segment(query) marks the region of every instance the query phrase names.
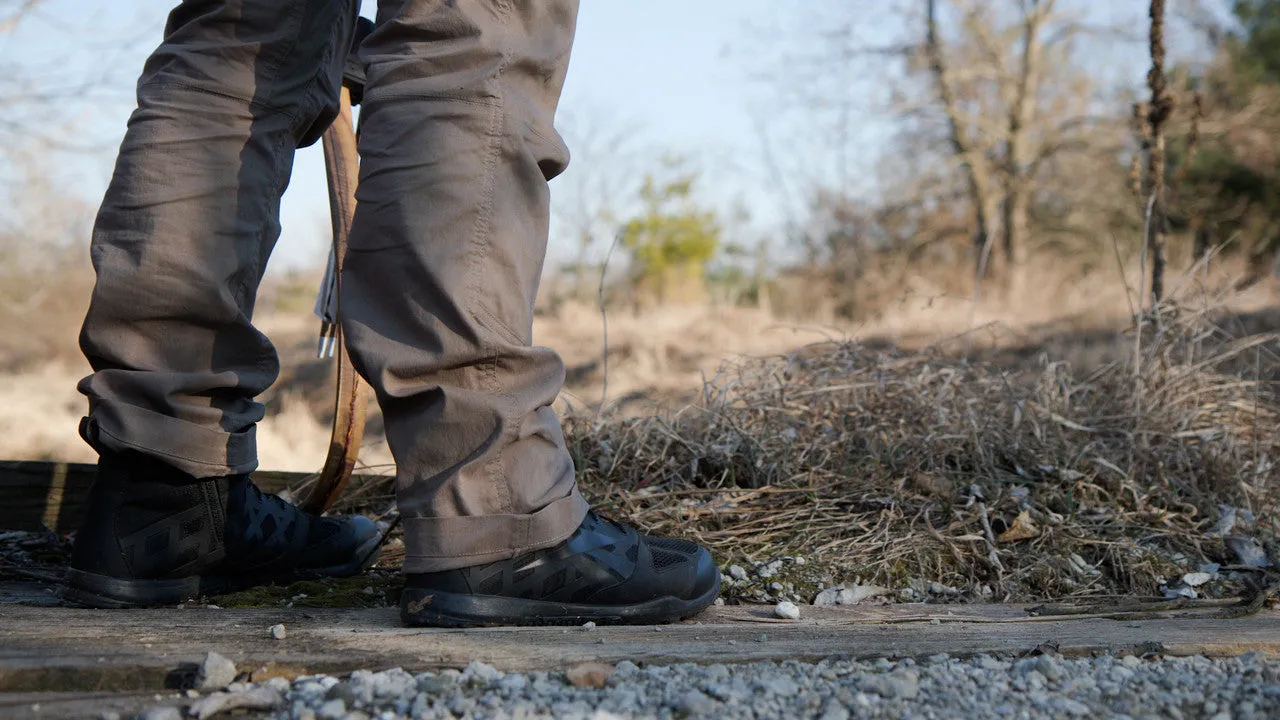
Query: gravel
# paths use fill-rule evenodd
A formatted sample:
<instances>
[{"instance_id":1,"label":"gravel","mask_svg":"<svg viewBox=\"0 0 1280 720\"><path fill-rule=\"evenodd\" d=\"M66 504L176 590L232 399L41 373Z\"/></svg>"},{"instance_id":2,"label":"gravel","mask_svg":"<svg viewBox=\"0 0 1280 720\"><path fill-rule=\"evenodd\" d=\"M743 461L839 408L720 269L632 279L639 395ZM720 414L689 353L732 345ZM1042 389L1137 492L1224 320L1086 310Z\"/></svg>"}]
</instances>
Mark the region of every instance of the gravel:
<instances>
[{"instance_id":1,"label":"gravel","mask_svg":"<svg viewBox=\"0 0 1280 720\"><path fill-rule=\"evenodd\" d=\"M426 673L357 671L344 680L323 676L302 677L287 686L278 680L242 689L260 701L284 690L271 717L304 720L337 720L417 718L578 718L596 720L619 718L819 718L826 720L911 717L1074 718L1192 718L1250 720L1280 716L1280 664L1256 653L1229 659L1110 657L1067 659L1053 655L1018 658L979 656L960 660L941 654L921 659L763 663L701 666L690 664L640 667L628 660L583 674L551 672L505 673L478 661L463 669Z\"/></svg>"}]
</instances>

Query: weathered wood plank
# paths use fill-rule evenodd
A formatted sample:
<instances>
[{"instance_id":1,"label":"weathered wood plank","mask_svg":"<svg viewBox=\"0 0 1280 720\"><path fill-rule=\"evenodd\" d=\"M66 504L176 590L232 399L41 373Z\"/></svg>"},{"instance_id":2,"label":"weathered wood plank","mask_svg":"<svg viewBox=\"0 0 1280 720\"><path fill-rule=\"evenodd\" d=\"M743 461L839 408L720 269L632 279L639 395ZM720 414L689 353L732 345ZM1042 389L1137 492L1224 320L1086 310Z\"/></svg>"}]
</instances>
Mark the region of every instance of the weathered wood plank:
<instances>
[{"instance_id":1,"label":"weathered wood plank","mask_svg":"<svg viewBox=\"0 0 1280 720\"><path fill-rule=\"evenodd\" d=\"M394 610L223 610L199 608L116 611L15 607L0 607L0 692L152 691L179 683L185 663L197 663L210 649L228 656L259 679L317 672L341 673L356 669L460 667L477 658L505 670L555 669L586 661L656 663L685 662L730 663L843 656L858 658L1024 652L1052 641L1067 655L1155 648L1169 654L1233 655L1256 650L1280 657L1280 613L1270 612L1233 621L1189 616L1136 621L1069 618L1023 622L1024 609L1016 606L914 606L859 609L807 608L805 619L797 622L765 622L762 610L748 607L715 608L694 621L665 627L550 628L461 630L402 629ZM278 621L286 624L289 635L283 642L269 639L267 628Z\"/></svg>"},{"instance_id":2,"label":"weathered wood plank","mask_svg":"<svg viewBox=\"0 0 1280 720\"><path fill-rule=\"evenodd\" d=\"M0 496L6 500L0 506L0 530L38 531L49 528L61 533L71 532L77 527L84 513L89 491L96 474L96 465L87 464L34 461L0 461ZM286 488L295 488L316 477L315 473L264 471L254 473L254 481L266 492L278 492ZM356 489L365 482L379 480L378 476L352 476L349 488Z\"/></svg>"},{"instance_id":3,"label":"weathered wood plank","mask_svg":"<svg viewBox=\"0 0 1280 720\"><path fill-rule=\"evenodd\" d=\"M124 718L134 717L148 708L160 705L172 706L180 709L192 701L179 694L164 694L159 696L159 701L155 692L67 692L63 693L0 693L0 717L9 720L82 720L86 718L98 718L107 712L114 712Z\"/></svg>"}]
</instances>

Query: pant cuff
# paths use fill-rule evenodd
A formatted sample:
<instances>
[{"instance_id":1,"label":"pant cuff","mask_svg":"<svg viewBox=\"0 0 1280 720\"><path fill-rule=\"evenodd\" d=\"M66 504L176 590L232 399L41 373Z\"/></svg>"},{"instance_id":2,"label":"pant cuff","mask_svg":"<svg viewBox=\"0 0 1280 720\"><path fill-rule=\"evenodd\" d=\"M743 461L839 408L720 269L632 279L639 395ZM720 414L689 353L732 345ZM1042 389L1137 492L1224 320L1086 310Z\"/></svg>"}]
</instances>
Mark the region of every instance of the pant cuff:
<instances>
[{"instance_id":1,"label":"pant cuff","mask_svg":"<svg viewBox=\"0 0 1280 720\"><path fill-rule=\"evenodd\" d=\"M556 545L568 538L581 524L590 507L575 485L570 495L555 501L533 514L430 518L407 518L403 520L407 554L404 561L404 572L409 574L444 571L494 562Z\"/></svg>"},{"instance_id":2,"label":"pant cuff","mask_svg":"<svg viewBox=\"0 0 1280 720\"><path fill-rule=\"evenodd\" d=\"M194 477L205 478L249 473L257 469L256 426L252 425L244 432L232 433L199 425L139 407L120 403L98 401L82 424L82 436L97 450L106 449L119 452L134 451L156 458Z\"/></svg>"}]
</instances>

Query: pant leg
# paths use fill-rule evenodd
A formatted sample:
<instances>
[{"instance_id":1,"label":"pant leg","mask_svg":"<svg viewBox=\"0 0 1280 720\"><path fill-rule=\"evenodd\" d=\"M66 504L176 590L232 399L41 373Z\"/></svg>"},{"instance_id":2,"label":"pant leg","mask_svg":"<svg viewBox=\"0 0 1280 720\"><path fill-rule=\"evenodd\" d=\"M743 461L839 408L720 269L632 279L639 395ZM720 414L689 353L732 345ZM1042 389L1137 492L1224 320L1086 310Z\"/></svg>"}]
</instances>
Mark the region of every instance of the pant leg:
<instances>
[{"instance_id":1,"label":"pant leg","mask_svg":"<svg viewBox=\"0 0 1280 720\"><path fill-rule=\"evenodd\" d=\"M251 323L255 296L266 261L279 235L279 201L289 179L295 147L313 142L334 115L358 0L185 0L171 13L162 44L148 60L138 84L138 106L130 120L111 181L95 223L91 253L98 279L81 335L81 346L94 371L79 387L89 400L89 414L81 428L87 440L99 448L140 450L200 477L246 472L256 468L255 423L263 417L263 407L253 399L276 379L279 367L273 346Z\"/></svg>"},{"instance_id":2,"label":"pant leg","mask_svg":"<svg viewBox=\"0 0 1280 720\"><path fill-rule=\"evenodd\" d=\"M344 332L356 366L375 390L385 418L388 441L398 466L398 499L406 534L405 572L428 572L484 563L560 542L579 525L588 507L576 488L574 468L551 404L561 390L565 369L556 352L531 345L533 308L546 249L548 229L549 180L564 169L569 156L552 123L566 70L577 14L577 0L381 0L375 31L361 47L369 76L361 119L361 172L356 217L343 277Z\"/></svg>"}]
</instances>

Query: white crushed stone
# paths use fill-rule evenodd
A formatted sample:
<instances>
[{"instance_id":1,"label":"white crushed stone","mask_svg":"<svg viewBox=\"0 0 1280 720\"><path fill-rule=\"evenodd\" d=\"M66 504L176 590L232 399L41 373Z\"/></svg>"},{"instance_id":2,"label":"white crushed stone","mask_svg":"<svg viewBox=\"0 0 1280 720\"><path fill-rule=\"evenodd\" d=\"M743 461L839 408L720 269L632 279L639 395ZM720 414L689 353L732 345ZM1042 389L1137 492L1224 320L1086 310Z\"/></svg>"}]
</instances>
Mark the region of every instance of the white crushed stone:
<instances>
[{"instance_id":1,"label":"white crushed stone","mask_svg":"<svg viewBox=\"0 0 1280 720\"><path fill-rule=\"evenodd\" d=\"M801 615L799 607L795 604L789 601L781 601L774 608L774 614L779 618L790 620L796 620L800 619Z\"/></svg>"},{"instance_id":2,"label":"white crushed stone","mask_svg":"<svg viewBox=\"0 0 1280 720\"><path fill-rule=\"evenodd\" d=\"M231 660L215 652L209 652L198 668L195 681L196 690L220 690L232 684L237 676L237 668Z\"/></svg>"},{"instance_id":3,"label":"white crushed stone","mask_svg":"<svg viewBox=\"0 0 1280 720\"><path fill-rule=\"evenodd\" d=\"M1139 658L1134 656L1069 659L1048 655L1016 659L988 656L953 658L944 653L921 659L763 663L701 666L692 664L641 667L629 661L618 662L603 687L572 685L561 672L506 673L479 661L463 669L426 673L357 671L344 680L321 676L298 677L283 693L284 702L266 717L295 720L376 720L527 717L576 719L714 717L720 720L799 717L844 720L851 718L946 717L1055 718L1116 717L1186 717L1258 720L1280 716L1280 663L1255 653L1235 658ZM245 693L280 692L280 680L246 686ZM154 708L141 716L150 720L174 720L176 713Z\"/></svg>"}]
</instances>

